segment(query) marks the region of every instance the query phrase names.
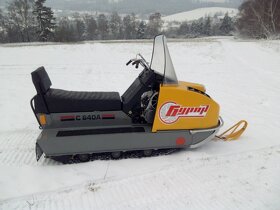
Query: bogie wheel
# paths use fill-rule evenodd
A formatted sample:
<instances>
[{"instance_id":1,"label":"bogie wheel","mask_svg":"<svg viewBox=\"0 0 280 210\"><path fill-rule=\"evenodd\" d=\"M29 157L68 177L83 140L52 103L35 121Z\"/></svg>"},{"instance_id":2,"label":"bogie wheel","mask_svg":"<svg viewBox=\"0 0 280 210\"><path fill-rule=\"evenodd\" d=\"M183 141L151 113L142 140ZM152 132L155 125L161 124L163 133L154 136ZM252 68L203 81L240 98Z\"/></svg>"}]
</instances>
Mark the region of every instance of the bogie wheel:
<instances>
[{"instance_id":1,"label":"bogie wheel","mask_svg":"<svg viewBox=\"0 0 280 210\"><path fill-rule=\"evenodd\" d=\"M65 164L69 164L71 162L72 158L72 156L70 155L66 155L62 156L54 156L50 158L58 162Z\"/></svg>"},{"instance_id":2,"label":"bogie wheel","mask_svg":"<svg viewBox=\"0 0 280 210\"><path fill-rule=\"evenodd\" d=\"M122 153L119 151L117 152L112 152L111 155L113 159L119 159L120 158Z\"/></svg>"},{"instance_id":3,"label":"bogie wheel","mask_svg":"<svg viewBox=\"0 0 280 210\"><path fill-rule=\"evenodd\" d=\"M151 150L144 150L143 152L143 156L148 157L150 157L152 155L153 151L154 150L149 149Z\"/></svg>"},{"instance_id":4,"label":"bogie wheel","mask_svg":"<svg viewBox=\"0 0 280 210\"><path fill-rule=\"evenodd\" d=\"M77 158L82 162L88 162L90 159L90 155L88 154L81 154L77 155Z\"/></svg>"}]
</instances>

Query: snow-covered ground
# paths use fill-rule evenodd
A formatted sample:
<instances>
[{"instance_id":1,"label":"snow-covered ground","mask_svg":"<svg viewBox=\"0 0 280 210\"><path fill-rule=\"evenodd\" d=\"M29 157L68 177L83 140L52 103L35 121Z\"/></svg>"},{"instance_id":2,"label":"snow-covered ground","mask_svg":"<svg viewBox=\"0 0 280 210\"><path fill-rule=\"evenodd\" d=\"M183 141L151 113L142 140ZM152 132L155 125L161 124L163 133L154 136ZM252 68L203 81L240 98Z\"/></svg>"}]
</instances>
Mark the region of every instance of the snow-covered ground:
<instances>
[{"instance_id":1,"label":"snow-covered ground","mask_svg":"<svg viewBox=\"0 0 280 210\"><path fill-rule=\"evenodd\" d=\"M228 13L229 16L232 17L236 16L238 12L238 10L233 8L213 7L207 7L205 8L201 8L185 12L178 13L171 15L163 17L161 18L165 21L167 22L178 21L176 22L191 21L196 20L207 16L212 17L217 14L219 17L223 18L226 13Z\"/></svg>"},{"instance_id":2,"label":"snow-covered ground","mask_svg":"<svg viewBox=\"0 0 280 210\"><path fill-rule=\"evenodd\" d=\"M222 37L168 42L178 79L205 84L208 93L221 105L221 114L225 122L224 129L240 119L246 119L249 123L248 129L239 141L230 142L212 141L200 148L193 150L185 150L166 156L137 159L98 161L69 165L63 165L43 158L37 163L35 159L34 145L39 132L37 124L29 105L29 100L36 93L29 74L38 67L44 65L48 71L54 87L72 90L102 90L107 91L114 90L123 93L140 71L125 66L126 62L140 51L147 58L151 57L152 43L88 43L78 44L18 46L14 45L0 45L0 205L0 209L112 209L280 209L280 133L280 110L277 106L280 102L280 41L242 41Z\"/></svg>"}]
</instances>

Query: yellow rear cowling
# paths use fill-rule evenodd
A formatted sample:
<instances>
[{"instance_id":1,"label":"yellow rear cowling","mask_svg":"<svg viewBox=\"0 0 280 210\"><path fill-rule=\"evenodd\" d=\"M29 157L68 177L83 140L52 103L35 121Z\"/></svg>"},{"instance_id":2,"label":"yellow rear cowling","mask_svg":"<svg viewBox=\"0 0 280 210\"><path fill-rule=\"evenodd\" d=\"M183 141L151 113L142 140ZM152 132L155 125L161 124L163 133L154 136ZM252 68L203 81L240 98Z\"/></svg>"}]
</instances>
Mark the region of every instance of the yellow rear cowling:
<instances>
[{"instance_id":1,"label":"yellow rear cowling","mask_svg":"<svg viewBox=\"0 0 280 210\"><path fill-rule=\"evenodd\" d=\"M160 87L159 96L156 113L153 125L152 131L154 132L162 130L174 130L197 129L201 129L212 128L218 125L219 117L219 105L213 100L205 94L204 95L205 90L204 86L192 83L182 82L177 85L161 85ZM200 90L196 92L194 89ZM191 87L195 89L187 88Z\"/></svg>"}]
</instances>

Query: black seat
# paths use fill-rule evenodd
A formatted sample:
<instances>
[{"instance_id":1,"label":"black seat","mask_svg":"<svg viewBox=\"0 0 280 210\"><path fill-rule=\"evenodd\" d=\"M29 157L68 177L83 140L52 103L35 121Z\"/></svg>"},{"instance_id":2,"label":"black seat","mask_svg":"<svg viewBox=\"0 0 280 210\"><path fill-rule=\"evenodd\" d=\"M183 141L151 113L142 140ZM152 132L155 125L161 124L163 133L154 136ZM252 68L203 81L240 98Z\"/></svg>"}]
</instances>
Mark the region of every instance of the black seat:
<instances>
[{"instance_id":1,"label":"black seat","mask_svg":"<svg viewBox=\"0 0 280 210\"><path fill-rule=\"evenodd\" d=\"M81 112L104 111L108 111L121 110L121 102L119 93L115 92L88 92L68 91L57 89L51 89L46 93L45 98L48 108L51 113L72 112Z\"/></svg>"},{"instance_id":2,"label":"black seat","mask_svg":"<svg viewBox=\"0 0 280 210\"><path fill-rule=\"evenodd\" d=\"M43 67L39 67L36 71L32 72L32 80L37 91L37 95L36 95L34 100L35 104L35 113L58 113L81 112L104 111L114 111L121 110L122 106L120 96L118 92L88 92L70 91L55 89L50 88L52 84L47 73Z\"/></svg>"}]
</instances>

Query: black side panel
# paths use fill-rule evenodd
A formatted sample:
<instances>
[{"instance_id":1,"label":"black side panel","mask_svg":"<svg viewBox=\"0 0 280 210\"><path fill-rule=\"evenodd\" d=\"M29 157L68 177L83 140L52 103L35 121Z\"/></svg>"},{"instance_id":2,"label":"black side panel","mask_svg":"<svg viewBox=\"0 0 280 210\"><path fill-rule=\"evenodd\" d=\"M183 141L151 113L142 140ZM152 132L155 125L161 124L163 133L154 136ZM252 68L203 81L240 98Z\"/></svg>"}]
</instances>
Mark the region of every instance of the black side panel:
<instances>
[{"instance_id":1,"label":"black side panel","mask_svg":"<svg viewBox=\"0 0 280 210\"><path fill-rule=\"evenodd\" d=\"M58 137L75 136L89 135L108 134L126 133L145 132L145 129L142 127L121 127L119 128L111 128L93 129L75 130L63 131L59 131L56 136Z\"/></svg>"},{"instance_id":2,"label":"black side panel","mask_svg":"<svg viewBox=\"0 0 280 210\"><path fill-rule=\"evenodd\" d=\"M45 94L50 88L52 84L48 75L44 67L41 67L31 73L33 83L35 87L38 94Z\"/></svg>"},{"instance_id":3,"label":"black side panel","mask_svg":"<svg viewBox=\"0 0 280 210\"><path fill-rule=\"evenodd\" d=\"M157 81L156 80L156 74L152 71L146 71L144 70L139 76L132 84L122 96L123 106L123 111L128 114L130 111L134 112L135 110L140 109L141 101L141 97L144 92L151 90L154 85Z\"/></svg>"}]
</instances>

